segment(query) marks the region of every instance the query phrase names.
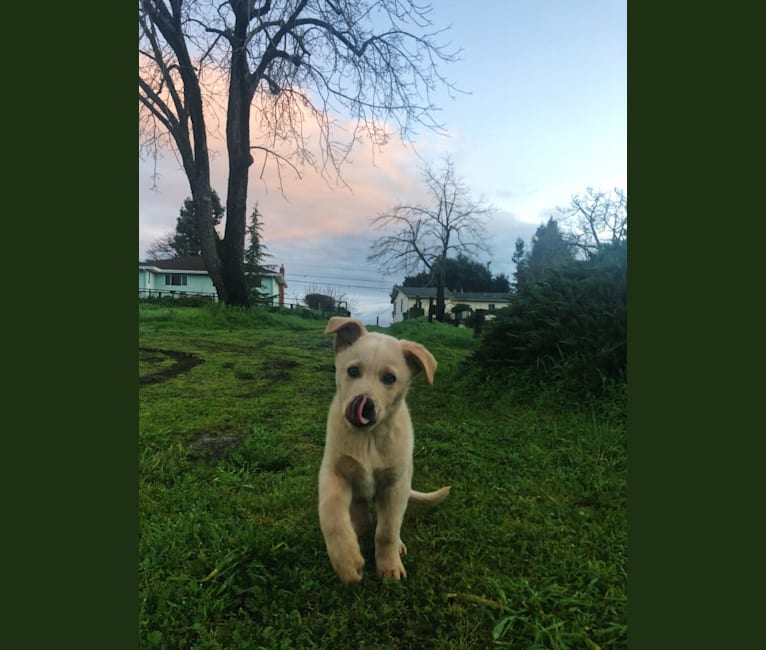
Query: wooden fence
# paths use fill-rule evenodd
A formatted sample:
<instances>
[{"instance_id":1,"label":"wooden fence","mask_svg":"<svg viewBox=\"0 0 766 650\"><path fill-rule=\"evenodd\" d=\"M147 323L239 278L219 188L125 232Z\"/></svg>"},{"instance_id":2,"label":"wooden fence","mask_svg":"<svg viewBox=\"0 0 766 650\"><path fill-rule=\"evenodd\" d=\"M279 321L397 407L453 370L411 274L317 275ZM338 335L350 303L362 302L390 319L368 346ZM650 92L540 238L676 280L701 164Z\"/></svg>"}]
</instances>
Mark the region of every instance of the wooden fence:
<instances>
[{"instance_id":1,"label":"wooden fence","mask_svg":"<svg viewBox=\"0 0 766 650\"><path fill-rule=\"evenodd\" d=\"M217 302L218 298L216 293L208 292L197 292L178 290L167 290L139 289L139 300L164 300L191 298L207 299L212 302ZM291 302L284 302L281 307L289 310L298 309L308 310L317 312L328 318L332 316L351 316L345 303L338 304L334 310L326 309L310 309L305 303ZM266 306L276 307L280 307L278 303L278 295L269 297L272 301Z\"/></svg>"}]
</instances>

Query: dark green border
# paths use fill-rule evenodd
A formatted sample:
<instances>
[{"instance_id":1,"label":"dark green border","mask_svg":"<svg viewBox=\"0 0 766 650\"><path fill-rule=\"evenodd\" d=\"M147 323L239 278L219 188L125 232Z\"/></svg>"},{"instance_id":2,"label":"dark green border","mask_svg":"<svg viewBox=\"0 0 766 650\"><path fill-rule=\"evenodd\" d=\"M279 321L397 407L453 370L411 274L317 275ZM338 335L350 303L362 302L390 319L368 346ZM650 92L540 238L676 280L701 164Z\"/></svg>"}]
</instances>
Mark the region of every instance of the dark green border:
<instances>
[{"instance_id":1,"label":"dark green border","mask_svg":"<svg viewBox=\"0 0 766 650\"><path fill-rule=\"evenodd\" d=\"M6 596L6 637L16 637L8 647L136 648L138 644L137 603L137 425L135 264L137 260L137 136L135 82L135 5L129 4L104 8L68 5L43 7L7 24L9 34L25 41L8 47L17 53L6 74L6 107L20 112L7 121L4 136L5 173L13 179L6 187L4 251L7 283L4 298L6 369L11 369L4 392L4 538L8 544L3 580ZM27 57L33 48L40 58Z\"/></svg>"},{"instance_id":2,"label":"dark green border","mask_svg":"<svg viewBox=\"0 0 766 650\"><path fill-rule=\"evenodd\" d=\"M673 246L678 220L667 217L677 205L676 170L672 170L676 138L673 127L678 117L672 104L667 107L666 97L678 97L668 86L670 79L662 73L661 62L666 51L662 46L654 57L647 61L647 40L664 42L644 8L628 3L628 188L630 213L628 267L628 345L629 391L628 416L628 637L630 649L654 649L694 647L682 639L684 629L688 629L687 594L676 578L678 530L672 514L682 509L678 501L677 480L683 481L680 462L685 441L675 432L686 429L674 404L678 379L674 341L679 341L675 295L679 286L669 269L682 263ZM670 594L668 585L675 583L675 587Z\"/></svg>"},{"instance_id":3,"label":"dark green border","mask_svg":"<svg viewBox=\"0 0 766 650\"><path fill-rule=\"evenodd\" d=\"M629 248L629 648L650 649L757 647L760 643L760 537L752 529L763 507L754 479L762 474L763 454L751 447L762 438L762 417L747 425L746 409L763 401L759 367L752 354L763 338L761 317L755 315L761 291L746 284L761 276L763 231L760 205L763 103L752 94L759 77L755 15L735 5L725 12L690 4L629 3L629 190L631 213Z\"/></svg>"}]
</instances>

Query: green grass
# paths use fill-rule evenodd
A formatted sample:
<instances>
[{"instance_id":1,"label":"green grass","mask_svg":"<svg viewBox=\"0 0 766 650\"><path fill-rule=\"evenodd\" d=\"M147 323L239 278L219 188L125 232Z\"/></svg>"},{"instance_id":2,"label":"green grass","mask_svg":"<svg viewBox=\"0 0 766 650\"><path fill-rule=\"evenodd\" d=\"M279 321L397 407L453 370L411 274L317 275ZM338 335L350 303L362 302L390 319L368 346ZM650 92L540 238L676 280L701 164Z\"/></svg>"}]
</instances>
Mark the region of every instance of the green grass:
<instances>
[{"instance_id":1,"label":"green grass","mask_svg":"<svg viewBox=\"0 0 766 650\"><path fill-rule=\"evenodd\" d=\"M153 350L183 352L203 360L186 372L139 386L139 415L139 625L141 648L235 649L240 648L626 648L626 448L623 400L578 405L559 398L557 391L532 395L522 386L485 379L462 362L477 347L471 331L418 321L390 327L391 334L424 343L440 362L433 388L416 379L408 398L415 428L415 489L430 490L451 483L450 498L434 509L413 506L407 513L401 534L410 551L404 562L410 576L403 583L381 583L375 575L372 539L362 540L367 570L360 586L345 590L332 572L318 524L316 493L327 411L334 389L332 338L322 334L326 322L301 314L141 305L139 323L140 377L172 370L172 359Z\"/></svg>"}]
</instances>

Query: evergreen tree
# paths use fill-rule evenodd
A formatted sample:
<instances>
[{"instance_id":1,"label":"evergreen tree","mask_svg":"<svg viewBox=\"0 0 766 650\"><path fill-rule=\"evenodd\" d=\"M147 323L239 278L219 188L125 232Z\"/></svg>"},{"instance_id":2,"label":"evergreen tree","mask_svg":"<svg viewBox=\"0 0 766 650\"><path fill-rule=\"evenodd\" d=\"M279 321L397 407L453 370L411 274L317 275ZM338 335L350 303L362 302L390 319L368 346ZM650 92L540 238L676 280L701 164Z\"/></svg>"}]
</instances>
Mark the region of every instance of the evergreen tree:
<instances>
[{"instance_id":1,"label":"evergreen tree","mask_svg":"<svg viewBox=\"0 0 766 650\"><path fill-rule=\"evenodd\" d=\"M257 204L250 216L250 220L246 228L247 245L244 252L243 269L251 305L262 301L266 298L258 292L264 271L264 260L272 256L266 252L266 247L262 242L262 229L261 216Z\"/></svg>"},{"instance_id":2,"label":"evergreen tree","mask_svg":"<svg viewBox=\"0 0 766 650\"><path fill-rule=\"evenodd\" d=\"M573 261L575 257L571 246L560 229L556 220L549 218L547 224L540 225L532 239L531 251L525 253L524 240L517 240L515 253L512 259L518 265L515 274L517 291L542 280L549 271L557 269Z\"/></svg>"},{"instance_id":3,"label":"evergreen tree","mask_svg":"<svg viewBox=\"0 0 766 650\"><path fill-rule=\"evenodd\" d=\"M177 257L198 256L202 254L201 241L196 223L195 207L192 198L187 197L180 211L176 223L176 232L173 238L172 246L175 251ZM211 190L212 213L214 226L218 225L221 221L225 212L225 208L221 204L220 198L215 190Z\"/></svg>"},{"instance_id":4,"label":"evergreen tree","mask_svg":"<svg viewBox=\"0 0 766 650\"><path fill-rule=\"evenodd\" d=\"M512 257L512 261L515 263L516 267L514 274L514 289L518 290L519 286L523 285L526 280L526 263L527 253L525 243L523 239L520 236L515 243L515 251Z\"/></svg>"}]
</instances>

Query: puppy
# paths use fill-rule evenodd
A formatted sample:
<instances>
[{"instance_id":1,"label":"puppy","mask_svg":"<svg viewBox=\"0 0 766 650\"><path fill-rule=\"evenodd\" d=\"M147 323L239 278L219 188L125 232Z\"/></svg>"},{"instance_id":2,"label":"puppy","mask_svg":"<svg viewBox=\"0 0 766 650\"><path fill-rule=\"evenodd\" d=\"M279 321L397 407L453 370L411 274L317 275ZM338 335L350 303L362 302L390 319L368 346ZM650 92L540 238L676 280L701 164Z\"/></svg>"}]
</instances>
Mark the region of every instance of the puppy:
<instances>
[{"instance_id":1,"label":"puppy","mask_svg":"<svg viewBox=\"0 0 766 650\"><path fill-rule=\"evenodd\" d=\"M352 318L332 317L325 330L325 334L336 334L334 342L337 390L329 410L325 448L319 474L319 519L331 565L344 585L350 586L361 581L364 562L357 540L370 526L369 502L374 501L377 512L375 539L375 558L378 577L399 580L407 575L400 556L407 553L400 536L400 529L408 502L436 504L447 498L450 488L444 487L434 492L422 493L411 489L413 469L413 429L405 399L412 377L421 372L432 385L437 362L426 348L416 343L377 333L369 333L361 322Z\"/></svg>"}]
</instances>

